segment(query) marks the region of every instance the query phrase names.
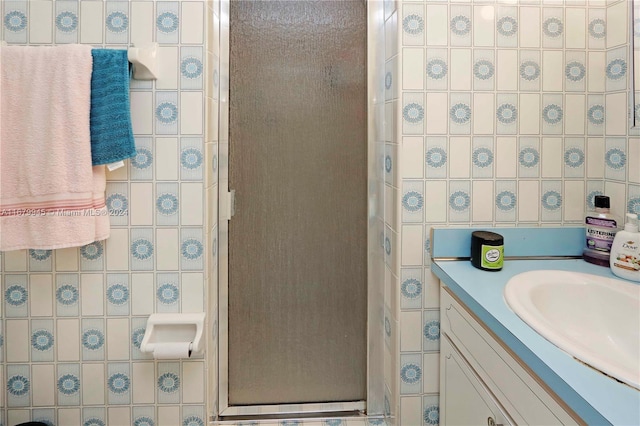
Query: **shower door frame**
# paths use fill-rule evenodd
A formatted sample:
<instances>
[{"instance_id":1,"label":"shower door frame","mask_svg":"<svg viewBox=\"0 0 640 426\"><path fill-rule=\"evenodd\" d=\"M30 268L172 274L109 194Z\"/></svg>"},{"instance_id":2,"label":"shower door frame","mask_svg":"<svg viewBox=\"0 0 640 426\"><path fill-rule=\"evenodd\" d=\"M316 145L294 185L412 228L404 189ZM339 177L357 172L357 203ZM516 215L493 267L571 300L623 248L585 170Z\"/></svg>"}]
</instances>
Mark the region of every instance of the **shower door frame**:
<instances>
[{"instance_id":1,"label":"shower door frame","mask_svg":"<svg viewBox=\"0 0 640 426\"><path fill-rule=\"evenodd\" d=\"M374 262L384 262L384 257L377 259L371 248L372 242L379 240L379 235L373 232L371 223L376 217L375 208L370 201L368 209L367 254L367 348L366 397L365 401L308 403L234 406L229 404L228 352L229 348L228 333L229 271L229 222L233 215L233 195L229 190L228 145L221 142L219 146L220 167L218 169L218 230L219 234L218 255L218 297L217 330L213 330L213 334L218 336L217 394L212 398L218 419L238 417L264 416L268 417L300 414L306 416L316 413L320 416L329 413L359 413L378 417L383 414L385 386L383 377L384 365L383 357L384 339L384 324L383 277L377 277L372 274ZM373 147L373 105L375 98L374 83L371 72L367 71L367 145L368 169L367 183L375 179L376 165L379 161ZM382 0L362 0L366 3L367 23L367 70L371 70L374 66L380 67L379 59L375 57L375 37L381 37L379 28L374 30L374 20L379 18L380 6L372 7L371 3L378 2L382 5ZM221 0L220 51L221 77L224 75L225 66L228 76L229 62L229 0ZM229 140L228 95L229 91L228 82L221 78L219 122L220 141Z\"/></svg>"}]
</instances>

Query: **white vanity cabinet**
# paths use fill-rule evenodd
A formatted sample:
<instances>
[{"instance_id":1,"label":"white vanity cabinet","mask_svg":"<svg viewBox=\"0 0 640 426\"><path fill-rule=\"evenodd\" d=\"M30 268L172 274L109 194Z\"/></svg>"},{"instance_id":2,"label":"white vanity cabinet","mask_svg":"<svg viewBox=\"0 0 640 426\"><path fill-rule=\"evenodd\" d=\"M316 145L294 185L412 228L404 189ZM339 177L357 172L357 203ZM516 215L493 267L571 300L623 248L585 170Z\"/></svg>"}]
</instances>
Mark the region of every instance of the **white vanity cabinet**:
<instances>
[{"instance_id":1,"label":"white vanity cabinet","mask_svg":"<svg viewBox=\"0 0 640 426\"><path fill-rule=\"evenodd\" d=\"M513 354L503 342L499 341L487 327L460 302L446 286L442 286L441 297L441 344L440 367L440 424L445 425L486 425L491 426L503 424L534 425L572 425L585 423L562 402L556 395L551 393L543 382L531 373L527 366Z\"/></svg>"}]
</instances>

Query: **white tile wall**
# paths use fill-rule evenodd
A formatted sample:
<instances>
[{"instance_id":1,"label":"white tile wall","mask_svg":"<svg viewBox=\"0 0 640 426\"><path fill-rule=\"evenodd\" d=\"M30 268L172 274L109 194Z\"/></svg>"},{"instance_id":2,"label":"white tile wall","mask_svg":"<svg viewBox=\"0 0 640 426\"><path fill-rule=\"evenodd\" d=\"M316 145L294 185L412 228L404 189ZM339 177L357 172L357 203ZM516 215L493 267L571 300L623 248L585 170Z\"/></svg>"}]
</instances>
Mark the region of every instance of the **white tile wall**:
<instances>
[{"instance_id":1,"label":"white tile wall","mask_svg":"<svg viewBox=\"0 0 640 426\"><path fill-rule=\"evenodd\" d=\"M397 76L401 78L398 113L401 119L393 152L399 159L401 182L386 181L400 189L396 202L401 204L400 304L398 312L393 306L388 315L397 319L400 335L399 364L393 366L400 379L399 424L437 424L438 408L437 353L440 347L425 335L438 324L437 282L429 271L429 232L431 225L479 226L508 226L581 225L585 208L594 195L604 192L611 196L614 210L640 212L640 175L636 173L640 150L634 131L627 131L628 5L627 1L595 2L531 2L419 1L403 1L398 5L400 42ZM420 337L415 330L418 315L425 325ZM420 348L412 338L425 341ZM425 293L416 300L415 292ZM427 328L427 317L434 326Z\"/></svg>"},{"instance_id":2,"label":"white tile wall","mask_svg":"<svg viewBox=\"0 0 640 426\"><path fill-rule=\"evenodd\" d=\"M160 42L160 79L154 82L131 81L131 111L138 155L124 168L108 175L107 194L112 211L112 235L109 240L77 248L49 251L18 251L0 255L0 275L3 300L0 339L1 379L0 424L13 424L34 419L61 425L97 424L126 425L148 417L154 424L205 424L205 359L174 362L166 372L161 362L157 366L136 348L148 315L158 310L200 312L206 308L206 285L211 278L206 272L210 230L204 228L205 191L203 170L209 169L217 150L217 128L205 132L205 105L209 103L217 109L217 85L203 83L211 78L210 66L219 67L213 60L204 66L203 52L218 52L219 37L211 23L219 21L219 5L201 0L156 2L152 1L1 1L2 26L0 39L12 44L45 45L75 43L122 49L133 43ZM161 387L170 381L158 381L168 372L190 387ZM157 292L163 283L174 285L171 301L159 298Z\"/></svg>"}]
</instances>

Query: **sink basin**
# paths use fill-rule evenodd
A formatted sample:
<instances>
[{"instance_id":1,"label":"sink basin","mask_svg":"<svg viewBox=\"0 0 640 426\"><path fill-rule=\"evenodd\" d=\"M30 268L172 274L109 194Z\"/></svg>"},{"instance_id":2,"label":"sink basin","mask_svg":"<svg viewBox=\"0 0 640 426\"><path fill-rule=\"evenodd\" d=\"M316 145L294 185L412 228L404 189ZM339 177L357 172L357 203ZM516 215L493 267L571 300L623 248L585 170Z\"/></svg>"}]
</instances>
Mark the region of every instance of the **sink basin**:
<instances>
[{"instance_id":1,"label":"sink basin","mask_svg":"<svg viewBox=\"0 0 640 426\"><path fill-rule=\"evenodd\" d=\"M519 274L510 279L504 290L504 296L509 307L526 323L548 340L575 358L610 376L640 390L640 286L629 281L575 272L552 270L539 270Z\"/></svg>"}]
</instances>

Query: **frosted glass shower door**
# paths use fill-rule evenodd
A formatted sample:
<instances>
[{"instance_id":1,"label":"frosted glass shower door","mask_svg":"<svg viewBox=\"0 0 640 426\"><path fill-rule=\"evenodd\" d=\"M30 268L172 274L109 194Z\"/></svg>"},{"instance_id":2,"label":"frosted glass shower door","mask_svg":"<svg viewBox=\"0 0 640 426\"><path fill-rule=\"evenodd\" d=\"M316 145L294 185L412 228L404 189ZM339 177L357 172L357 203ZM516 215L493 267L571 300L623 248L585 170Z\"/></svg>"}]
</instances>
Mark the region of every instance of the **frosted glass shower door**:
<instances>
[{"instance_id":1,"label":"frosted glass shower door","mask_svg":"<svg viewBox=\"0 0 640 426\"><path fill-rule=\"evenodd\" d=\"M367 163L366 6L363 0L344 1L230 1L229 188L235 191L235 214L229 222L228 343L228 406L359 401L366 400L367 344Z\"/></svg>"}]
</instances>

